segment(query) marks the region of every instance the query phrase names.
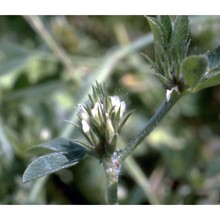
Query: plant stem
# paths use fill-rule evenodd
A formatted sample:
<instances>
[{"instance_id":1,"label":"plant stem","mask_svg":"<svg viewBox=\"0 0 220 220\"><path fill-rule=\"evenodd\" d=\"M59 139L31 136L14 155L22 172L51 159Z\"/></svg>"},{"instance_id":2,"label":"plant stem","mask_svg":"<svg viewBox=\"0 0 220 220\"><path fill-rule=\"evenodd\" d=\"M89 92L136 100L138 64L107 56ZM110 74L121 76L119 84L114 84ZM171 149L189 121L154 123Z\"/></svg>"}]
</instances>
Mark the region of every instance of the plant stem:
<instances>
[{"instance_id":1,"label":"plant stem","mask_svg":"<svg viewBox=\"0 0 220 220\"><path fill-rule=\"evenodd\" d=\"M107 182L107 196L108 204L114 205L118 204L117 188L118 180L119 173L121 165L120 164L119 158L117 154L115 154L111 157L107 157L103 159L103 165L105 170Z\"/></svg>"},{"instance_id":2,"label":"plant stem","mask_svg":"<svg viewBox=\"0 0 220 220\"><path fill-rule=\"evenodd\" d=\"M172 95L169 101L165 100L160 107L153 117L150 120L147 125L137 136L133 138L123 150L119 152L120 160L123 161L127 158L140 143L151 133L158 124L164 117L178 100L180 99L181 95L176 93Z\"/></svg>"}]
</instances>

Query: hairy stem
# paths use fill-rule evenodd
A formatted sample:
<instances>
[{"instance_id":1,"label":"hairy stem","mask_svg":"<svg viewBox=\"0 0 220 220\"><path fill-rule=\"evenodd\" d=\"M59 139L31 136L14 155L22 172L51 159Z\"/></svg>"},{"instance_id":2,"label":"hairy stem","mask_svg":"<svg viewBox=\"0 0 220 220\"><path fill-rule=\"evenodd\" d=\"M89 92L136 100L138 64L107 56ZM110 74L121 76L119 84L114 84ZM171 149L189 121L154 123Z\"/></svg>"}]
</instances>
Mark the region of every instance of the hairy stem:
<instances>
[{"instance_id":1,"label":"hairy stem","mask_svg":"<svg viewBox=\"0 0 220 220\"><path fill-rule=\"evenodd\" d=\"M105 170L107 182L107 196L108 204L114 205L118 204L117 188L118 182L118 178L120 170L121 165L120 164L119 158L117 154L115 154L111 157L107 157L103 159L103 165Z\"/></svg>"},{"instance_id":2,"label":"hairy stem","mask_svg":"<svg viewBox=\"0 0 220 220\"><path fill-rule=\"evenodd\" d=\"M138 135L133 138L123 150L119 152L121 162L122 161L124 161L133 151L154 129L158 124L164 117L178 100L180 99L181 95L179 94L173 94L168 102L165 98L165 100L160 107L153 117L150 119L147 125Z\"/></svg>"}]
</instances>

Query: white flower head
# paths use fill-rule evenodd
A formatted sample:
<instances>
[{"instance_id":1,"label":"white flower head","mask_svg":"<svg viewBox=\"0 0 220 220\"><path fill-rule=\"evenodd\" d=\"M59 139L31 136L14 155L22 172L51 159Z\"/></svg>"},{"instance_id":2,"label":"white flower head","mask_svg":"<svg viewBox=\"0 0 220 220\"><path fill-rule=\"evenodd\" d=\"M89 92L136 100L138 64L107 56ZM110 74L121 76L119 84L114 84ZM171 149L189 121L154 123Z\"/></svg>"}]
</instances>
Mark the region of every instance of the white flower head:
<instances>
[{"instance_id":1,"label":"white flower head","mask_svg":"<svg viewBox=\"0 0 220 220\"><path fill-rule=\"evenodd\" d=\"M82 120L81 122L82 124L82 128L84 133L88 133L90 128L89 129L89 125L86 120Z\"/></svg>"}]
</instances>

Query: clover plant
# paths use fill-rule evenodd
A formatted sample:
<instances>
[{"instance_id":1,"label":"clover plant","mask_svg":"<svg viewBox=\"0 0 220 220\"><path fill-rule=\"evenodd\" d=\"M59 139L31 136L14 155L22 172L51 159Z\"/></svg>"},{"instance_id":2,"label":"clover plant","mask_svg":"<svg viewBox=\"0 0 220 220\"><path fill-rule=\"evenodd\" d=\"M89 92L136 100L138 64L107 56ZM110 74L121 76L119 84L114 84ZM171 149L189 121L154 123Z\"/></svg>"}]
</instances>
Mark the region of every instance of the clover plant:
<instances>
[{"instance_id":1,"label":"clover plant","mask_svg":"<svg viewBox=\"0 0 220 220\"><path fill-rule=\"evenodd\" d=\"M46 154L35 159L27 168L23 176L23 181L27 182L37 178L74 165L86 158L87 155L93 156L99 160L105 171L107 180L107 196L109 204L118 204L117 191L117 186L119 178L119 174L124 161L133 151L153 130L169 111L172 107L182 97L199 91L206 88L220 84L220 47L206 53L197 55L187 55L188 49L190 44L189 33L189 20L188 16L176 16L174 22L170 16L160 16L156 17L147 17L151 29L154 37L155 59L154 61L145 54L143 54L152 66L153 73L161 82L166 94L163 102L152 118L148 122L143 130L136 136L123 148L118 146L117 141L121 130L133 111L128 111L126 102L119 97L119 94L109 94L105 84L96 82L95 86L92 86L93 92L84 103L79 104L77 113L79 120L78 124L68 121L81 130L86 140L76 140L60 137L39 145L32 148L32 150L42 149Z\"/></svg>"}]
</instances>

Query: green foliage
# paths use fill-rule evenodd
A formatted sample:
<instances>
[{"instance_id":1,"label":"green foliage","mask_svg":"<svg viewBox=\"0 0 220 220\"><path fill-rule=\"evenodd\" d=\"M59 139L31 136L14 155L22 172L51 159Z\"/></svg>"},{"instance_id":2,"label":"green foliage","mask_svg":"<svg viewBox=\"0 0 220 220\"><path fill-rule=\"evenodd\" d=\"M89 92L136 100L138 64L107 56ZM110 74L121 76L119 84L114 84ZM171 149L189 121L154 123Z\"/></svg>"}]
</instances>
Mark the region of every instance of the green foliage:
<instances>
[{"instance_id":1,"label":"green foliage","mask_svg":"<svg viewBox=\"0 0 220 220\"><path fill-rule=\"evenodd\" d=\"M208 164L206 169L205 173L207 177L211 177L219 174L220 170L220 157L218 156L214 158L212 162Z\"/></svg>"},{"instance_id":2,"label":"green foliage","mask_svg":"<svg viewBox=\"0 0 220 220\"><path fill-rule=\"evenodd\" d=\"M184 53L186 48L185 47L186 42L188 41L189 33L189 21L188 16L177 16L175 21L174 24L173 32L171 40L172 42L171 46L177 48L178 56L181 57L181 55L185 55Z\"/></svg>"},{"instance_id":3,"label":"green foliage","mask_svg":"<svg viewBox=\"0 0 220 220\"><path fill-rule=\"evenodd\" d=\"M188 56L188 57L184 59L182 66L182 74L184 79L189 86L192 91L197 85L201 79L205 74L207 69L208 63L208 59L203 55L195 56L197 55L191 55L193 56Z\"/></svg>"},{"instance_id":4,"label":"green foliage","mask_svg":"<svg viewBox=\"0 0 220 220\"><path fill-rule=\"evenodd\" d=\"M207 53L207 55L209 62L209 66L208 66L210 71L212 71L220 66L220 46L218 47L212 51Z\"/></svg>"},{"instance_id":5,"label":"green foliage","mask_svg":"<svg viewBox=\"0 0 220 220\"><path fill-rule=\"evenodd\" d=\"M105 204L106 192L106 183L105 174L99 161L89 157L75 166L52 173L49 178L39 178L34 181L23 184L22 175L33 157L39 159L42 154L57 154L65 161L66 154L39 146L27 151L29 147L57 137L67 137L79 140L84 139L77 128L63 121L67 119L77 123L77 111L73 108L84 101L91 92L91 86L96 81L106 81L110 94L114 94L115 88L120 88L120 94L128 94L128 109L137 109L122 131L116 147L122 147L145 126L160 104L165 92L156 78L150 75L154 72L150 67L156 64L152 59L150 64L144 61L140 55L140 51L144 51L149 57L153 57L154 51L151 46L154 42L151 33L147 34L148 28L145 17L139 16L44 16L41 20L58 44L64 50L74 65L73 71L67 70L61 61L41 37L42 33L34 31L22 16L0 16L0 33L1 39L7 39L7 43L1 43L2 49L6 44L11 55L5 64L1 59L0 88L0 194L1 204ZM219 204L219 144L220 140L219 121L219 49L212 53L211 48L218 48L220 30L214 27L219 26L220 16L190 16L190 42L189 55L210 50L211 52L203 54L209 58L207 71L192 92L188 84L184 88L188 93L202 91L196 94L183 97L154 132L136 149L131 157L136 164L131 171L127 165L120 180L119 204L151 204L146 190L155 193L160 204ZM160 16L159 19L167 33L164 38L170 43L175 21L175 16ZM166 86L171 89L181 78L182 61L177 72L180 76L172 78L169 73L155 73ZM23 63L12 61L26 57L24 52L15 53L11 52L10 46L27 51L27 58ZM72 77L75 73L82 79L77 85ZM130 37L129 41L120 38L120 33L125 33ZM168 46L165 51L166 56L172 48ZM9 61L14 64L11 69L7 67ZM140 174L139 169L143 175L135 178L133 174ZM173 49L174 60L177 52ZM143 37L134 40L136 35ZM119 43L127 46L120 47Z\"/></svg>"},{"instance_id":6,"label":"green foliage","mask_svg":"<svg viewBox=\"0 0 220 220\"><path fill-rule=\"evenodd\" d=\"M208 68L205 73L196 87L194 91L198 91L202 89L209 88L207 87L215 86L220 84L220 47L218 47L212 51L207 53L208 64Z\"/></svg>"},{"instance_id":7,"label":"green foliage","mask_svg":"<svg viewBox=\"0 0 220 220\"><path fill-rule=\"evenodd\" d=\"M17 44L12 44L8 42L0 42L0 76L6 74L15 70L17 70L26 64L30 56L31 56L31 52L27 49L21 46L15 45Z\"/></svg>"},{"instance_id":8,"label":"green foliage","mask_svg":"<svg viewBox=\"0 0 220 220\"><path fill-rule=\"evenodd\" d=\"M186 57L189 45L189 21L188 16L177 16L175 20L172 29L171 18L168 16L159 16L157 19L148 17L148 21L154 36L155 52L155 63L146 55L145 56L150 63L153 67L156 73L154 74L157 76L167 89L171 90L171 88L176 87L178 88L179 92L192 93L196 92L202 89L212 86L218 85L219 83L220 47L219 47L205 55L193 55Z\"/></svg>"},{"instance_id":9,"label":"green foliage","mask_svg":"<svg viewBox=\"0 0 220 220\"><path fill-rule=\"evenodd\" d=\"M188 38L189 34L189 23L188 16L177 16L173 26L172 24L170 16L159 16L157 19L149 17L147 18L154 36L155 56L155 63L147 57L154 69L158 78L162 81L166 88L170 89L175 86L179 87L180 92L183 86L181 83L181 78L180 74L181 64L185 56L186 56L189 44Z\"/></svg>"},{"instance_id":10,"label":"green foliage","mask_svg":"<svg viewBox=\"0 0 220 220\"><path fill-rule=\"evenodd\" d=\"M202 78L202 81L196 86L195 91L199 91L199 90L214 86L216 86L220 84L220 72L218 71L216 72L215 72L205 76L203 80Z\"/></svg>"},{"instance_id":11,"label":"green foliage","mask_svg":"<svg viewBox=\"0 0 220 220\"><path fill-rule=\"evenodd\" d=\"M27 182L32 180L54 172L68 167L73 166L83 159L86 154L86 149L81 146L72 141L72 140L64 138L57 138L55 139L50 141L42 144L39 148L44 148L57 152L46 155L40 157L34 160L27 168L24 173L23 178L23 182Z\"/></svg>"},{"instance_id":12,"label":"green foliage","mask_svg":"<svg viewBox=\"0 0 220 220\"><path fill-rule=\"evenodd\" d=\"M37 145L28 149L28 152L31 153L36 153L43 154L41 153L59 152L65 152L74 151L78 151L82 150L82 146L73 142L73 140L67 138L59 137L61 138L56 138L47 142Z\"/></svg>"}]
</instances>

